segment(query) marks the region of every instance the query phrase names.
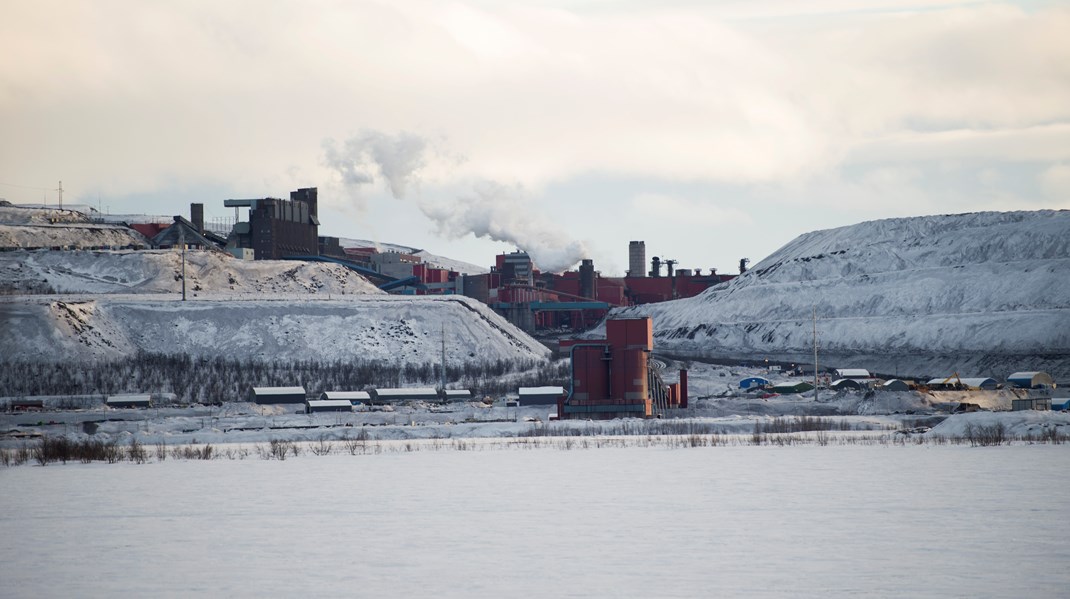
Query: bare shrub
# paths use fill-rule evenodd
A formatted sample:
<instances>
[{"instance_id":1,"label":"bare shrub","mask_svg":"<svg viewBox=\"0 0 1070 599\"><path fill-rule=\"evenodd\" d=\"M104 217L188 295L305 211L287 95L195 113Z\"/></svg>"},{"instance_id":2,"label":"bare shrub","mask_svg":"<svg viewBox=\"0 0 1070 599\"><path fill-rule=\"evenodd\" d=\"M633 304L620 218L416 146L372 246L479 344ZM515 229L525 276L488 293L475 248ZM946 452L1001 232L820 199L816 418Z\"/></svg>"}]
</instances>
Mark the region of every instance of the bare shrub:
<instances>
[{"instance_id":1,"label":"bare shrub","mask_svg":"<svg viewBox=\"0 0 1070 599\"><path fill-rule=\"evenodd\" d=\"M147 456L147 452L145 449L143 444L135 438L136 439L132 439L127 451L128 459L134 463L141 464L145 463Z\"/></svg>"},{"instance_id":2,"label":"bare shrub","mask_svg":"<svg viewBox=\"0 0 1070 599\"><path fill-rule=\"evenodd\" d=\"M284 461L292 451L295 456L298 455L297 452L296 446L293 442L285 440L273 439L269 443L269 457L283 461Z\"/></svg>"},{"instance_id":3,"label":"bare shrub","mask_svg":"<svg viewBox=\"0 0 1070 599\"><path fill-rule=\"evenodd\" d=\"M970 442L971 446L998 446L1003 444L1006 440L1006 429L1001 421L991 425L984 425L974 426L973 423L967 423L965 430L965 438Z\"/></svg>"},{"instance_id":4,"label":"bare shrub","mask_svg":"<svg viewBox=\"0 0 1070 599\"><path fill-rule=\"evenodd\" d=\"M319 456L329 455L333 450L333 444L326 440L326 435L320 435L317 442L309 448L314 455Z\"/></svg>"}]
</instances>

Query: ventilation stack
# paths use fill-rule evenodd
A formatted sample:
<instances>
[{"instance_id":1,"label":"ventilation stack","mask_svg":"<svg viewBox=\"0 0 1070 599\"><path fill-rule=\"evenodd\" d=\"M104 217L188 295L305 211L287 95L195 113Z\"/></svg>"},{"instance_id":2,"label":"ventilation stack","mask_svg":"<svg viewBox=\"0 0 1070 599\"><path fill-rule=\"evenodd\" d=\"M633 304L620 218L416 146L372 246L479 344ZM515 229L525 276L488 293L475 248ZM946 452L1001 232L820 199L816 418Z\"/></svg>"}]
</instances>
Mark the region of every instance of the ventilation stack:
<instances>
[{"instance_id":1,"label":"ventilation stack","mask_svg":"<svg viewBox=\"0 0 1070 599\"><path fill-rule=\"evenodd\" d=\"M629 245L629 270L626 276L633 277L646 277L645 268L646 262L645 241L631 241Z\"/></svg>"},{"instance_id":2,"label":"ventilation stack","mask_svg":"<svg viewBox=\"0 0 1070 599\"><path fill-rule=\"evenodd\" d=\"M203 203L191 203L190 212L191 216L190 220L197 232L203 234L204 232L204 207Z\"/></svg>"},{"instance_id":3,"label":"ventilation stack","mask_svg":"<svg viewBox=\"0 0 1070 599\"><path fill-rule=\"evenodd\" d=\"M583 259L579 268L580 280L580 295L586 298L595 298L594 287L594 271L593 260L589 259Z\"/></svg>"}]
</instances>

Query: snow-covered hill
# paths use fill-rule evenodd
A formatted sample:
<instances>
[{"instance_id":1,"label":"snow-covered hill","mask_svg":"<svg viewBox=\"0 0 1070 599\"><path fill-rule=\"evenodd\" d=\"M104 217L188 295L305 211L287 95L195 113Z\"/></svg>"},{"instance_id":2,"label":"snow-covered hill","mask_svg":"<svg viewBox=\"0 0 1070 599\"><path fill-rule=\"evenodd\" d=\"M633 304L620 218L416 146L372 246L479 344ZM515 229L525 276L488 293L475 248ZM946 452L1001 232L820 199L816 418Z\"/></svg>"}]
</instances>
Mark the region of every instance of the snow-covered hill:
<instances>
[{"instance_id":1,"label":"snow-covered hill","mask_svg":"<svg viewBox=\"0 0 1070 599\"><path fill-rule=\"evenodd\" d=\"M38 296L0 299L0 347L5 347L0 362L34 359L88 361L124 356L140 350L161 353L181 352L197 357L257 358L267 360L310 360L363 359L415 363L436 362L441 353L442 334L444 330L447 353L453 361L536 360L548 356L549 350L505 321L480 302L462 297L348 296L314 300L210 300L178 301L177 296Z\"/></svg>"},{"instance_id":2,"label":"snow-covered hill","mask_svg":"<svg viewBox=\"0 0 1070 599\"><path fill-rule=\"evenodd\" d=\"M801 235L738 278L689 299L622 310L621 315L651 314L655 321L656 348L667 353L812 362L813 311L816 306L819 347L825 364L843 367L864 367L876 372L936 376L953 372L1002 379L1015 370L1049 370L1066 382L1070 377L1070 211L1039 211L1035 212L981 213L881 220Z\"/></svg>"},{"instance_id":3,"label":"snow-covered hill","mask_svg":"<svg viewBox=\"0 0 1070 599\"><path fill-rule=\"evenodd\" d=\"M20 251L0 252L0 288L11 292L46 289L64 293L179 293L181 289L182 258L180 252L173 250L153 250L149 251ZM200 295L227 294L315 293L324 294L381 294L378 289L357 273L337 264L290 261L242 261L220 251L190 250L186 252L187 293Z\"/></svg>"}]
</instances>

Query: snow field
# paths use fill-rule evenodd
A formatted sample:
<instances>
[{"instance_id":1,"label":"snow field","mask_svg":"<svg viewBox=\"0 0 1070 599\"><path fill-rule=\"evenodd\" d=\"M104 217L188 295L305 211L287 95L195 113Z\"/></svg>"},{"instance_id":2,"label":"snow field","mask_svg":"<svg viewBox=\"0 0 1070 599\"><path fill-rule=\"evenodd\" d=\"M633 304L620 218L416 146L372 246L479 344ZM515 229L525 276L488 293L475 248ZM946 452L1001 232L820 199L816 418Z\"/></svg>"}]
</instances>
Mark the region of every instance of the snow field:
<instances>
[{"instance_id":1,"label":"snow field","mask_svg":"<svg viewBox=\"0 0 1070 599\"><path fill-rule=\"evenodd\" d=\"M1067 589L1070 522L1061 516L1070 505L1070 488L1064 476L1070 457L1066 446L924 447L727 447L677 451L655 448L604 449L597 451L476 451L388 453L358 457L335 455L275 461L256 460L30 467L0 469L0 528L7 540L0 548L0 573L7 596L174 597L195 594L222 596L406 596L481 597L523 594L548 597L717 596L1059 597Z\"/></svg>"}]
</instances>

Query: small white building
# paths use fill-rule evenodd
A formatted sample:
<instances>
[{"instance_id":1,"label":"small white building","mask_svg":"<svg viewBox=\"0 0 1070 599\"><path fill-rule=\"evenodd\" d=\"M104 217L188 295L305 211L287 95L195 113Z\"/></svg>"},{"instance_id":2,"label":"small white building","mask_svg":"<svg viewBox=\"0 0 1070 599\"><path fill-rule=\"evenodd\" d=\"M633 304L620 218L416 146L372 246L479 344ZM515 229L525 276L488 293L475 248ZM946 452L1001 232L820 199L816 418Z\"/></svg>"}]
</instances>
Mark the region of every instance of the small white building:
<instances>
[{"instance_id":1,"label":"small white building","mask_svg":"<svg viewBox=\"0 0 1070 599\"><path fill-rule=\"evenodd\" d=\"M363 391L326 391L321 393L319 400L344 400L348 401L352 404L364 403L365 404L369 403L371 399L370 393Z\"/></svg>"},{"instance_id":2,"label":"small white building","mask_svg":"<svg viewBox=\"0 0 1070 599\"><path fill-rule=\"evenodd\" d=\"M1010 375L1007 379L1008 383L1018 388L1031 389L1050 388L1054 388L1055 384L1051 376L1046 372L1017 372Z\"/></svg>"},{"instance_id":3,"label":"small white building","mask_svg":"<svg viewBox=\"0 0 1070 599\"><path fill-rule=\"evenodd\" d=\"M352 412L353 405L351 401L344 399L317 399L315 400L308 400L305 402L306 406L306 413L310 414L322 412Z\"/></svg>"},{"instance_id":4,"label":"small white building","mask_svg":"<svg viewBox=\"0 0 1070 599\"><path fill-rule=\"evenodd\" d=\"M450 389L444 391L446 401L468 401L472 399L473 395L471 391L466 389L448 390Z\"/></svg>"},{"instance_id":5,"label":"small white building","mask_svg":"<svg viewBox=\"0 0 1070 599\"><path fill-rule=\"evenodd\" d=\"M370 392L373 403L392 403L410 401L437 401L441 399L438 390L434 388L388 388L386 389L374 389Z\"/></svg>"},{"instance_id":6,"label":"small white building","mask_svg":"<svg viewBox=\"0 0 1070 599\"><path fill-rule=\"evenodd\" d=\"M564 394L564 388L559 386L543 386L541 387L525 387L519 388L519 403L521 406L534 405L556 405L558 401Z\"/></svg>"},{"instance_id":7,"label":"small white building","mask_svg":"<svg viewBox=\"0 0 1070 599\"><path fill-rule=\"evenodd\" d=\"M861 379L868 379L873 377L867 369L852 369L848 368L846 369L836 369L836 376L842 379L850 379L854 380Z\"/></svg>"},{"instance_id":8,"label":"small white building","mask_svg":"<svg viewBox=\"0 0 1070 599\"><path fill-rule=\"evenodd\" d=\"M260 404L304 404L306 400L306 390L301 386L296 387L253 387L251 391L251 401Z\"/></svg>"},{"instance_id":9,"label":"small white building","mask_svg":"<svg viewBox=\"0 0 1070 599\"><path fill-rule=\"evenodd\" d=\"M119 395L112 395L107 398L105 403L108 408L146 408L151 407L151 395L145 394L123 394Z\"/></svg>"}]
</instances>

